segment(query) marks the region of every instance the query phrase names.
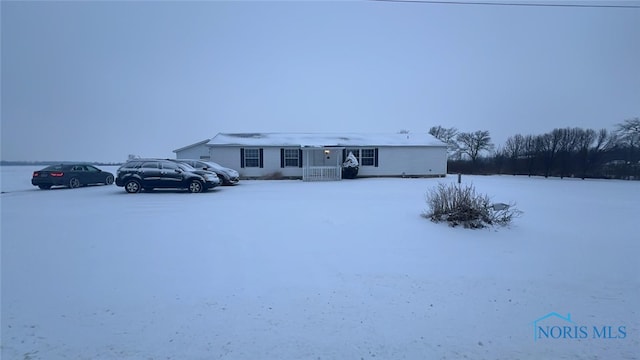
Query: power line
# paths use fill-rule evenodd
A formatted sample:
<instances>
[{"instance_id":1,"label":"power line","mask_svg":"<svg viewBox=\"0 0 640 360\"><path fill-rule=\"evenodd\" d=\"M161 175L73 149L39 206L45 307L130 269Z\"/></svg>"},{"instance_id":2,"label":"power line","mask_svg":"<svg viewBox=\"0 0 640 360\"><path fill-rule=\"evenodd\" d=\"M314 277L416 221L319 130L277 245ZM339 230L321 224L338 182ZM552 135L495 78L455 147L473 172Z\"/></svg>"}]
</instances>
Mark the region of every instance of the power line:
<instances>
[{"instance_id":1,"label":"power line","mask_svg":"<svg viewBox=\"0 0 640 360\"><path fill-rule=\"evenodd\" d=\"M512 2L483 2L463 1L453 0L455 1L437 0L367 0L370 1L385 2L408 3L435 4L460 5L479 5L502 6L515 6L538 7L562 7L585 8L617 8L640 9L640 5L624 5L602 4L576 4L538 3Z\"/></svg>"}]
</instances>

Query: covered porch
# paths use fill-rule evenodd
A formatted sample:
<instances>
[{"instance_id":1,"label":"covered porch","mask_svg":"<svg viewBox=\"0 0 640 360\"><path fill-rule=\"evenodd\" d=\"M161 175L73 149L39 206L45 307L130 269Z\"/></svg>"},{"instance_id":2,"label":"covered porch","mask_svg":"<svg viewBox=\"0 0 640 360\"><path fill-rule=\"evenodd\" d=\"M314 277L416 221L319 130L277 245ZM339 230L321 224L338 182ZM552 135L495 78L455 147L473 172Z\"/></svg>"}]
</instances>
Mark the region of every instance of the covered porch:
<instances>
[{"instance_id":1,"label":"covered porch","mask_svg":"<svg viewBox=\"0 0 640 360\"><path fill-rule=\"evenodd\" d=\"M332 181L341 180L342 176L342 153L343 147L302 147L303 163L303 181Z\"/></svg>"}]
</instances>

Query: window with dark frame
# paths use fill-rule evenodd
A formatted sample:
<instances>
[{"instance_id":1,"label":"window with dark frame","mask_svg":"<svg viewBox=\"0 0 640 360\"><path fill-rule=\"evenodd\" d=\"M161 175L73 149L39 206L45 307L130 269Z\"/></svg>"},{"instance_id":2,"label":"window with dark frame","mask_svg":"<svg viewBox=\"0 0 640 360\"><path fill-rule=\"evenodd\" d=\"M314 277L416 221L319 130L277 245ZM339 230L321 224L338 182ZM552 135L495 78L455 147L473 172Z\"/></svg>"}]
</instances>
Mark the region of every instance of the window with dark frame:
<instances>
[{"instance_id":1,"label":"window with dark frame","mask_svg":"<svg viewBox=\"0 0 640 360\"><path fill-rule=\"evenodd\" d=\"M361 152L360 165L363 166L375 166L375 149L368 148L366 149L362 149Z\"/></svg>"},{"instance_id":2,"label":"window with dark frame","mask_svg":"<svg viewBox=\"0 0 640 360\"><path fill-rule=\"evenodd\" d=\"M244 151L244 167L260 167L260 156L259 149L257 148L245 148Z\"/></svg>"},{"instance_id":3,"label":"window with dark frame","mask_svg":"<svg viewBox=\"0 0 640 360\"><path fill-rule=\"evenodd\" d=\"M284 149L284 166L287 167L299 167L299 157L300 153L299 149Z\"/></svg>"}]
</instances>

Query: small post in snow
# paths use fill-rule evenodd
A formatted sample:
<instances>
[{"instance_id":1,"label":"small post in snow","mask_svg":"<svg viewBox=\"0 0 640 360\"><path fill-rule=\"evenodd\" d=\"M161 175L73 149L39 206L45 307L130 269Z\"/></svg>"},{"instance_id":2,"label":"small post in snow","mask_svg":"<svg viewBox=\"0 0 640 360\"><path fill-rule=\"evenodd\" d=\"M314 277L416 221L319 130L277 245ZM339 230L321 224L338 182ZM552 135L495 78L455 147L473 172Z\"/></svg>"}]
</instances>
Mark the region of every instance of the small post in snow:
<instances>
[{"instance_id":1,"label":"small post in snow","mask_svg":"<svg viewBox=\"0 0 640 360\"><path fill-rule=\"evenodd\" d=\"M457 181L459 185L461 182L461 173L458 173L458 181Z\"/></svg>"}]
</instances>

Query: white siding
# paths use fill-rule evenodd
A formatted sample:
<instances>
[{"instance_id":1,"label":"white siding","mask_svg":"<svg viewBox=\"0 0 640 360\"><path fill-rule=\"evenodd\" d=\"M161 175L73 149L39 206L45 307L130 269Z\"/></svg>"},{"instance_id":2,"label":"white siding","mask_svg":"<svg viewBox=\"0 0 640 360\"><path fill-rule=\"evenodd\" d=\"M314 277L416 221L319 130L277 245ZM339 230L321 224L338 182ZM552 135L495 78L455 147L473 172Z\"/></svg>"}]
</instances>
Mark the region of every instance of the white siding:
<instances>
[{"instance_id":1,"label":"white siding","mask_svg":"<svg viewBox=\"0 0 640 360\"><path fill-rule=\"evenodd\" d=\"M360 166L358 176L441 176L446 175L446 164L447 156L445 147L422 147L412 146L410 147L378 147L378 167L370 166ZM217 162L223 166L235 169L239 172L241 177L260 177L279 172L286 177L302 177L302 168L296 167L280 167L280 147L263 147L263 168L241 168L240 146L213 146L210 150L211 160ZM370 149L375 147L361 147Z\"/></svg>"},{"instance_id":2,"label":"white siding","mask_svg":"<svg viewBox=\"0 0 640 360\"><path fill-rule=\"evenodd\" d=\"M240 174L240 176L244 176L240 171L240 152L239 148L233 147L211 147L209 150L210 156L210 160L215 162L225 167L237 170Z\"/></svg>"},{"instance_id":3,"label":"white siding","mask_svg":"<svg viewBox=\"0 0 640 360\"><path fill-rule=\"evenodd\" d=\"M204 144L199 145L184 149L176 152L176 159L201 159L201 156L209 156L209 147Z\"/></svg>"},{"instance_id":4,"label":"white siding","mask_svg":"<svg viewBox=\"0 0 640 360\"><path fill-rule=\"evenodd\" d=\"M261 148L259 147L220 146L213 146L210 151L211 160L218 163L223 166L237 170L242 178L263 177L279 171L284 177L302 177L302 168L298 167L287 167L281 168L280 153L280 147L262 147L263 151L263 168L255 167L241 167L241 148Z\"/></svg>"},{"instance_id":5,"label":"white siding","mask_svg":"<svg viewBox=\"0 0 640 360\"><path fill-rule=\"evenodd\" d=\"M446 175L446 162L447 156L445 147L378 147L378 167L370 166L360 166L358 176L436 176Z\"/></svg>"}]
</instances>

